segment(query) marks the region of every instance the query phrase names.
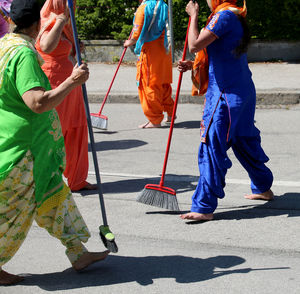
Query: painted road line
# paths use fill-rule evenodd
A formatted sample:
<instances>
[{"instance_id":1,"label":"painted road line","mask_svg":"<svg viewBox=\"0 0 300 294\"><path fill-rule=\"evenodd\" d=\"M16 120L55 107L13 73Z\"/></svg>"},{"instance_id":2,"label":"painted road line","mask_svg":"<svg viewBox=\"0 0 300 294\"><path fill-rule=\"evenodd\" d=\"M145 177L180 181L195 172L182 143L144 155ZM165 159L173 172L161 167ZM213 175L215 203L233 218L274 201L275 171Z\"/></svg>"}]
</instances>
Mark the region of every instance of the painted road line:
<instances>
[{"instance_id":1,"label":"painted road line","mask_svg":"<svg viewBox=\"0 0 300 294\"><path fill-rule=\"evenodd\" d=\"M119 173L111 173L101 172L101 176L108 177L108 176L117 177L131 178L142 179L151 179L160 178L160 175L148 175ZM165 178L166 181L175 182L198 182L199 177L197 176L190 176L170 175L166 175ZM272 186L293 187L300 187L300 181L274 181ZM250 180L248 179L232 179L228 178L227 180L226 178L226 183L230 184L249 185L250 185ZM94 171L89 171L88 174L92 176L96 176Z\"/></svg>"}]
</instances>

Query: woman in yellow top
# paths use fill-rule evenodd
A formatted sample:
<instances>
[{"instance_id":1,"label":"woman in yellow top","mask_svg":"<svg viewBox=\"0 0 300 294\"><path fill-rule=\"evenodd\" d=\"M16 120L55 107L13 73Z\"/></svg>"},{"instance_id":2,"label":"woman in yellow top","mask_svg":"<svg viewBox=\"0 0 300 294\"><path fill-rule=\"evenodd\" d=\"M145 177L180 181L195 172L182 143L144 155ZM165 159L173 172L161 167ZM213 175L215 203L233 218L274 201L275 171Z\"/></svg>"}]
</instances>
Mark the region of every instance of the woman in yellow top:
<instances>
[{"instance_id":1,"label":"woman in yellow top","mask_svg":"<svg viewBox=\"0 0 300 294\"><path fill-rule=\"evenodd\" d=\"M144 114L148 118L148 122L139 126L142 128L159 128L164 117L163 111L167 113L167 117L166 122L170 122L173 110L174 101L171 97L172 91L171 85L172 81L172 59L170 49L170 43L168 40L168 8L163 0L139 0L140 5L136 12L134 20L133 34L130 40L125 41L124 46L126 48L135 44L135 48L134 52L138 55L137 68L137 79L139 97Z\"/></svg>"}]
</instances>

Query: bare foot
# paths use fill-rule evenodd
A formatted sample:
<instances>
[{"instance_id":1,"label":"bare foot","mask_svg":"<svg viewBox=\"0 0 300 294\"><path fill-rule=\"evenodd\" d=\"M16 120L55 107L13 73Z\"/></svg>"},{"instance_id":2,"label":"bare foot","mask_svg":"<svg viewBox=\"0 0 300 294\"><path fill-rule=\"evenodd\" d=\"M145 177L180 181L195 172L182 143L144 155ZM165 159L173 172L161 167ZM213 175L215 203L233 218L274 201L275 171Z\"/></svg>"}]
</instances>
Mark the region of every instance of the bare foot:
<instances>
[{"instance_id":1,"label":"bare foot","mask_svg":"<svg viewBox=\"0 0 300 294\"><path fill-rule=\"evenodd\" d=\"M244 196L246 199L255 200L262 200L269 201L274 200L274 195L272 191L270 190L267 191L259 194L248 194Z\"/></svg>"},{"instance_id":2,"label":"bare foot","mask_svg":"<svg viewBox=\"0 0 300 294\"><path fill-rule=\"evenodd\" d=\"M96 262L104 260L110 252L107 249L106 251L100 252L87 252L82 255L72 266L76 271L80 271L84 269L90 265Z\"/></svg>"},{"instance_id":3,"label":"bare foot","mask_svg":"<svg viewBox=\"0 0 300 294\"><path fill-rule=\"evenodd\" d=\"M96 190L97 188L97 184L92 184L87 182L86 186L83 187L82 190Z\"/></svg>"},{"instance_id":4,"label":"bare foot","mask_svg":"<svg viewBox=\"0 0 300 294\"><path fill-rule=\"evenodd\" d=\"M87 184L83 187L79 189L71 189L72 192L75 192L87 190L97 190L97 184L92 184L87 182Z\"/></svg>"},{"instance_id":5,"label":"bare foot","mask_svg":"<svg viewBox=\"0 0 300 294\"><path fill-rule=\"evenodd\" d=\"M154 124L150 122L147 122L147 123L140 125L139 124L139 128L144 128L142 129L149 128L160 128L161 126L161 124Z\"/></svg>"},{"instance_id":6,"label":"bare foot","mask_svg":"<svg viewBox=\"0 0 300 294\"><path fill-rule=\"evenodd\" d=\"M172 116L167 116L167 117L164 121L165 124L171 124L172 118ZM176 115L174 120L176 120L177 116Z\"/></svg>"},{"instance_id":7,"label":"bare foot","mask_svg":"<svg viewBox=\"0 0 300 294\"><path fill-rule=\"evenodd\" d=\"M0 270L0 286L3 286L12 285L22 281L24 278L20 276L11 274L8 273L3 270Z\"/></svg>"},{"instance_id":8,"label":"bare foot","mask_svg":"<svg viewBox=\"0 0 300 294\"><path fill-rule=\"evenodd\" d=\"M213 213L206 214L202 213L190 212L191 213L187 213L179 216L183 219L199 221L208 221L213 220Z\"/></svg>"}]
</instances>

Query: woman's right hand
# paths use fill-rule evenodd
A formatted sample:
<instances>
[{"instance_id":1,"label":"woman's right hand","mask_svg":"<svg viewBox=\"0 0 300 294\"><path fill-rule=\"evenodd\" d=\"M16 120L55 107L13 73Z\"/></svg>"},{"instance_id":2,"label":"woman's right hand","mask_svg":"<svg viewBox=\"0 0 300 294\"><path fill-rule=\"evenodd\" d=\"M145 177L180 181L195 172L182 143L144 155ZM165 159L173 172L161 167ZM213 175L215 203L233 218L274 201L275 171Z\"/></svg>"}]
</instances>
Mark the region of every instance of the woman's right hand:
<instances>
[{"instance_id":1,"label":"woman's right hand","mask_svg":"<svg viewBox=\"0 0 300 294\"><path fill-rule=\"evenodd\" d=\"M186 7L186 11L189 16L198 15L199 11L199 6L197 2L189 1L189 2Z\"/></svg>"},{"instance_id":2,"label":"woman's right hand","mask_svg":"<svg viewBox=\"0 0 300 294\"><path fill-rule=\"evenodd\" d=\"M67 24L70 18L70 15L69 10L68 3L66 0L65 8L64 12L58 15L57 15L56 19L58 20L62 20L65 26L66 22Z\"/></svg>"},{"instance_id":3,"label":"woman's right hand","mask_svg":"<svg viewBox=\"0 0 300 294\"><path fill-rule=\"evenodd\" d=\"M89 71L88 67L86 63L82 63L79 67L77 63L73 69L72 73L70 77L72 80L74 84L80 85L84 83L88 80L89 76Z\"/></svg>"},{"instance_id":4,"label":"woman's right hand","mask_svg":"<svg viewBox=\"0 0 300 294\"><path fill-rule=\"evenodd\" d=\"M189 70L192 70L193 65L193 61L189 60L184 60L186 61L178 61L177 67L178 71L183 72L185 72Z\"/></svg>"}]
</instances>

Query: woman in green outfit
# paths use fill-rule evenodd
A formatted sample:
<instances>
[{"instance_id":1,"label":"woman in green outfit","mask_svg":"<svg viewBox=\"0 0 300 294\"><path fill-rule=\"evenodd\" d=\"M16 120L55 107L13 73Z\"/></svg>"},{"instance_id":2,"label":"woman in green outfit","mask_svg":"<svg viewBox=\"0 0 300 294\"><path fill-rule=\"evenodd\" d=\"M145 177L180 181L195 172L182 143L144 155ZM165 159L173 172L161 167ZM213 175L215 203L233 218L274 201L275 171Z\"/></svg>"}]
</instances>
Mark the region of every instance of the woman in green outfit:
<instances>
[{"instance_id":1,"label":"woman in green outfit","mask_svg":"<svg viewBox=\"0 0 300 294\"><path fill-rule=\"evenodd\" d=\"M75 270L81 270L92 263L103 259L108 255L108 251L100 252L88 252L82 243L87 241L90 236L88 229L77 208L69 188L63 181L62 176L65 163L65 156L64 141L58 116L54 108L63 101L64 97L73 89L87 80L89 75L87 65L76 66L71 75L59 86L52 91L48 80L40 67L40 61L34 47L34 43L39 31L40 10L37 0L13 0L11 7L10 18L16 25L14 33L8 34L0 40L0 187L0 285L8 285L21 281L22 277L6 273L1 267L12 258L23 242L31 225L34 220L53 236L59 239L66 248L66 254Z\"/></svg>"}]
</instances>

